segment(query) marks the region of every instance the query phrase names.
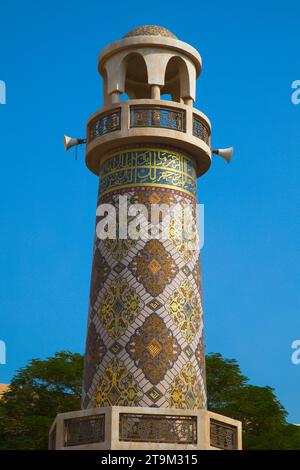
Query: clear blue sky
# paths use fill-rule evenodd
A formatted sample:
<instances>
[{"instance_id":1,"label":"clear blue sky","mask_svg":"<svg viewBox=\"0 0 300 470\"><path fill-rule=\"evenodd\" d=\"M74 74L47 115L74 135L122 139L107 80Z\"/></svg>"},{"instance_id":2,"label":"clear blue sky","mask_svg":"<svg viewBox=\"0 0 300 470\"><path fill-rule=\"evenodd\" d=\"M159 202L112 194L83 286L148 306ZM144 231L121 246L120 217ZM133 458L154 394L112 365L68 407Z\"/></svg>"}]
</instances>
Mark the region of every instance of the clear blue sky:
<instances>
[{"instance_id":1,"label":"clear blue sky","mask_svg":"<svg viewBox=\"0 0 300 470\"><path fill-rule=\"evenodd\" d=\"M161 24L198 49L203 58L203 73L198 81L197 108L206 113L213 122L213 146L236 146L232 166L216 158L210 170L199 182L199 201L205 204L206 223L203 256L203 273L207 351L219 351L226 357L235 357L253 384L272 386L289 413L291 422L300 422L299 380L300 366L291 365L291 341L300 338L299 296L299 189L300 107L291 104L291 82L300 78L299 29L300 3L296 1L190 1L124 1L104 2L89 0L47 1L40 2L4 1L1 6L0 52L0 79L7 83L7 105L0 106L1 202L0 338L7 343L7 366L0 365L0 382L8 382L16 370L31 358L48 356L62 349L83 352L85 336L97 187L97 179L85 168L82 149L78 161L63 152L62 134L84 136L86 118L101 106L102 83L97 71L97 56L102 47L124 35L129 29L144 24Z\"/></svg>"}]
</instances>

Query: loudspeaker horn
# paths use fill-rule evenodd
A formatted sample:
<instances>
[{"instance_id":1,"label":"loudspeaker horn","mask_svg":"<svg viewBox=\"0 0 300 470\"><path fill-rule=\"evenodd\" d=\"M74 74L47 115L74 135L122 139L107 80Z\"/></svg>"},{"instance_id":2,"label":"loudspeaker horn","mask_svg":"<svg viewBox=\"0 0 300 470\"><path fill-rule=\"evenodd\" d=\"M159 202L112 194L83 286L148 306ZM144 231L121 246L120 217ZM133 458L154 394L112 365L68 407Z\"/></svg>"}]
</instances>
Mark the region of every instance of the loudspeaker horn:
<instances>
[{"instance_id":1,"label":"loudspeaker horn","mask_svg":"<svg viewBox=\"0 0 300 470\"><path fill-rule=\"evenodd\" d=\"M213 153L218 155L224 159L225 159L227 163L230 163L233 153L234 148L232 147L228 147L230 148L218 149L212 150Z\"/></svg>"},{"instance_id":2,"label":"loudspeaker horn","mask_svg":"<svg viewBox=\"0 0 300 470\"><path fill-rule=\"evenodd\" d=\"M66 151L75 146L86 143L86 139L84 139L72 138L66 135L65 134L63 138L64 140L64 150Z\"/></svg>"}]
</instances>

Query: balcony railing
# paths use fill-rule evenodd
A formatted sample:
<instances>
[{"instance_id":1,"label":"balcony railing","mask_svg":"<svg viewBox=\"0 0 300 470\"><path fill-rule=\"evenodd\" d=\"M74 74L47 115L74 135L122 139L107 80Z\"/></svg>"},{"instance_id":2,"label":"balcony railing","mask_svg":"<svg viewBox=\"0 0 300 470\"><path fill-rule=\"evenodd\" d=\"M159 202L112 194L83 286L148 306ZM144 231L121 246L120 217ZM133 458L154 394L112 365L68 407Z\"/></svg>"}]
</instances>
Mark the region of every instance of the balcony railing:
<instances>
[{"instance_id":1,"label":"balcony railing","mask_svg":"<svg viewBox=\"0 0 300 470\"><path fill-rule=\"evenodd\" d=\"M193 134L194 136L199 138L205 142L207 144L209 144L210 132L208 128L199 117L195 114L193 114Z\"/></svg>"},{"instance_id":2,"label":"balcony railing","mask_svg":"<svg viewBox=\"0 0 300 470\"><path fill-rule=\"evenodd\" d=\"M130 128L145 127L154 127L170 129L185 132L185 110L179 110L162 106L152 105L154 106L130 106Z\"/></svg>"},{"instance_id":3,"label":"balcony railing","mask_svg":"<svg viewBox=\"0 0 300 470\"><path fill-rule=\"evenodd\" d=\"M120 106L98 114L88 122L87 137L87 144L91 143L95 139L116 131L121 131L123 135L132 129L143 128L157 128L176 131L201 139L210 147L210 127L205 118L198 114L191 108L153 104L131 104L124 101Z\"/></svg>"},{"instance_id":4,"label":"balcony railing","mask_svg":"<svg viewBox=\"0 0 300 470\"><path fill-rule=\"evenodd\" d=\"M121 108L118 108L111 111L102 113L94 118L89 124L88 133L88 137L87 139L89 143L96 138L111 132L121 129Z\"/></svg>"}]
</instances>

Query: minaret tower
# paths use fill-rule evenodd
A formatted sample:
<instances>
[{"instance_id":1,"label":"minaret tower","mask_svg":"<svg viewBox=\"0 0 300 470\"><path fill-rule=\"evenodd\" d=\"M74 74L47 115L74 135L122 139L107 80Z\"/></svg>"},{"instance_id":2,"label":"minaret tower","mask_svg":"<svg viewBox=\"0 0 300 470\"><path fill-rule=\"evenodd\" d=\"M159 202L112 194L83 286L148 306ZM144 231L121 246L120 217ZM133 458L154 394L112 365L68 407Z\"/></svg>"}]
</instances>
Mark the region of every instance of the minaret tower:
<instances>
[{"instance_id":1,"label":"minaret tower","mask_svg":"<svg viewBox=\"0 0 300 470\"><path fill-rule=\"evenodd\" d=\"M189 409L201 409L206 407L204 345L200 266L197 252L189 250L178 237L163 241L151 238L147 241L124 239L100 240L95 236L94 250L82 406L86 408L109 406L132 406ZM92 115L87 124L86 164L99 178L98 204L108 203L118 207L119 195L126 196L130 203L157 204L196 204L196 181L210 166L210 123L206 116L193 108L196 78L201 69L201 59L196 50L179 40L166 29L155 26L144 26L136 29L103 50L99 58L99 71L103 78L103 94L104 108ZM121 101L124 93L129 97L126 101ZM173 100L163 100L167 93Z\"/></svg>"},{"instance_id":2,"label":"minaret tower","mask_svg":"<svg viewBox=\"0 0 300 470\"><path fill-rule=\"evenodd\" d=\"M207 411L202 297L199 253L177 235L178 225L170 223L170 236L166 239L155 237L133 239L128 236L128 229L118 215L115 237L101 238L96 228L94 243L81 411L58 416L51 432L53 447L66 447L116 449L198 449L223 447L212 443L211 436L216 435L215 444L222 441L221 432L227 436L222 445L233 448L240 448L240 423ZM91 116L87 123L86 150L86 165L99 179L98 208L104 204L112 206L119 215L123 204L143 204L147 209L156 204L170 207L191 207L191 225L196 225L196 199L197 179L209 169L211 162L210 121L202 112L194 108L196 80L201 71L201 57L194 48L178 39L168 30L159 26L143 26L132 30L122 38L102 50L99 59L99 71L103 80L103 107ZM101 218L97 216L96 227Z\"/></svg>"}]
</instances>

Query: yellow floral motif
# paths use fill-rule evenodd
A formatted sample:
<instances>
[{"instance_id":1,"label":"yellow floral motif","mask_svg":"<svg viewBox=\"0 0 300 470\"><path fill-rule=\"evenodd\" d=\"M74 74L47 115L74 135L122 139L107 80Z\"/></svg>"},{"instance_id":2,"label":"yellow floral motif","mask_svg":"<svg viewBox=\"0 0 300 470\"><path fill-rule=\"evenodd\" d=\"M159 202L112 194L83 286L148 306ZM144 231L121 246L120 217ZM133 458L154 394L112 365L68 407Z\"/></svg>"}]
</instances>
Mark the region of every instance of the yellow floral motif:
<instances>
[{"instance_id":1,"label":"yellow floral motif","mask_svg":"<svg viewBox=\"0 0 300 470\"><path fill-rule=\"evenodd\" d=\"M171 407L183 409L196 409L204 407L204 401L202 392L198 377L196 372L190 362L185 367L175 379L168 391L167 395L169 399L169 406Z\"/></svg>"},{"instance_id":2,"label":"yellow floral motif","mask_svg":"<svg viewBox=\"0 0 300 470\"><path fill-rule=\"evenodd\" d=\"M183 200L179 203L182 207L182 213L180 218L176 212L173 217L171 217L169 233L170 233L170 239L173 245L184 260L185 262L189 262L196 249L198 248L198 228L196 224L196 217L194 205L187 205L187 200ZM191 233L185 232L184 227L185 226Z\"/></svg>"},{"instance_id":3,"label":"yellow floral motif","mask_svg":"<svg viewBox=\"0 0 300 470\"><path fill-rule=\"evenodd\" d=\"M107 332L113 339L118 339L133 321L143 305L142 301L132 288L130 288L123 278L118 277L107 290L104 295L103 301L101 302L98 313L101 321Z\"/></svg>"},{"instance_id":4,"label":"yellow floral motif","mask_svg":"<svg viewBox=\"0 0 300 470\"><path fill-rule=\"evenodd\" d=\"M134 246L137 242L135 240L127 239L110 239L108 238L104 240L104 244L108 251L109 251L113 258L119 261L123 260L123 259Z\"/></svg>"},{"instance_id":5,"label":"yellow floral motif","mask_svg":"<svg viewBox=\"0 0 300 470\"><path fill-rule=\"evenodd\" d=\"M123 406L138 406L142 396L142 392L132 375L127 371L126 367L115 358L110 363L101 377L97 389L95 399L95 407L116 406L114 405Z\"/></svg>"},{"instance_id":6,"label":"yellow floral motif","mask_svg":"<svg viewBox=\"0 0 300 470\"><path fill-rule=\"evenodd\" d=\"M178 290L170 298L167 303L168 311L188 341L192 341L200 327L200 322L199 305L195 290L190 281L186 279L180 286Z\"/></svg>"}]
</instances>

